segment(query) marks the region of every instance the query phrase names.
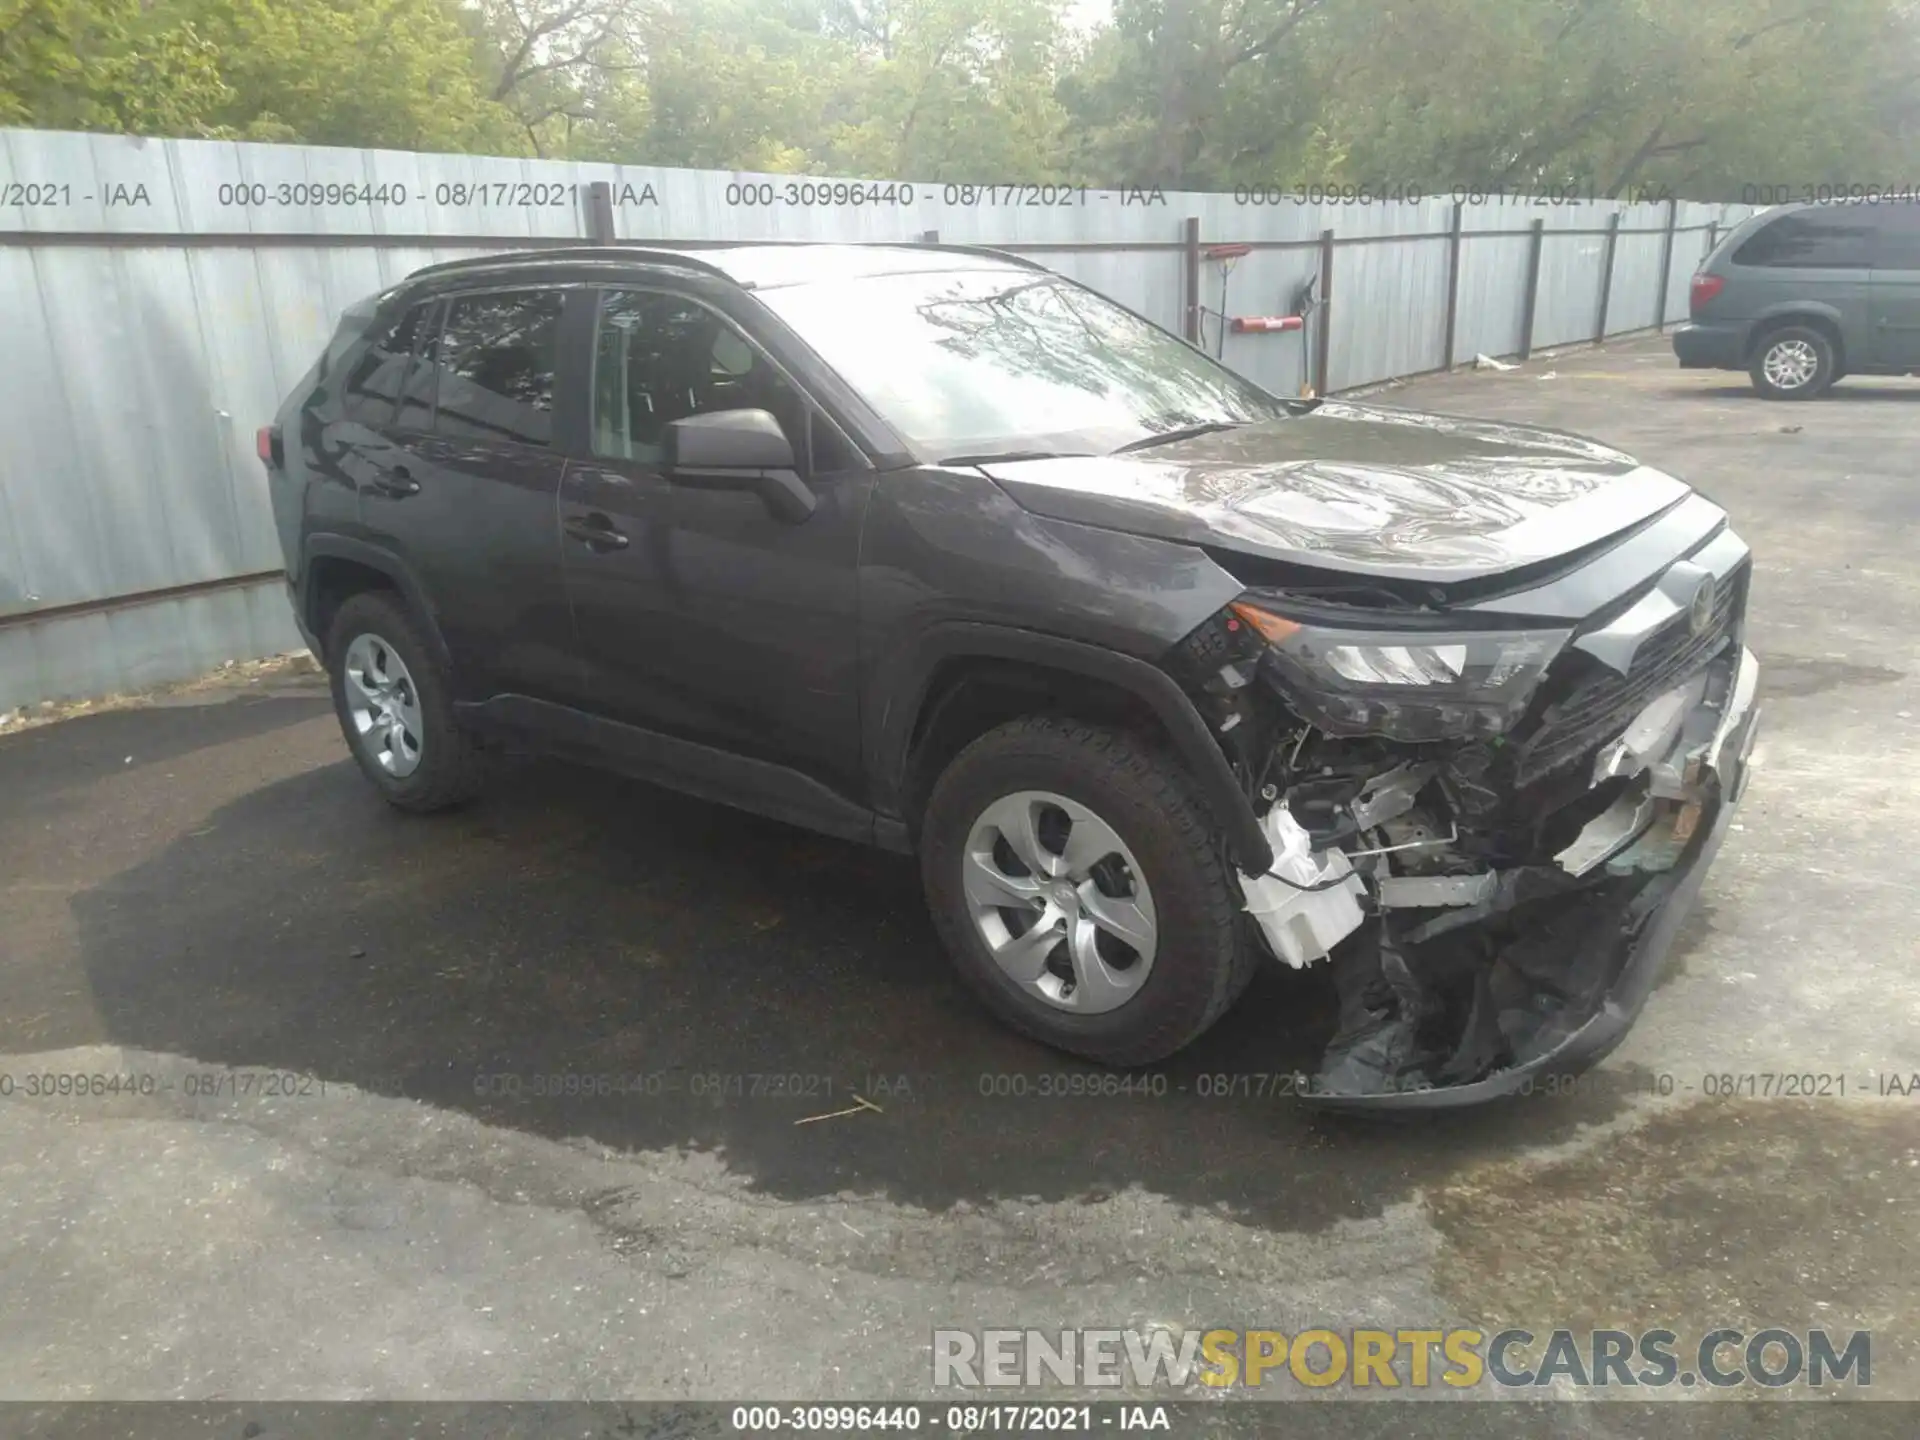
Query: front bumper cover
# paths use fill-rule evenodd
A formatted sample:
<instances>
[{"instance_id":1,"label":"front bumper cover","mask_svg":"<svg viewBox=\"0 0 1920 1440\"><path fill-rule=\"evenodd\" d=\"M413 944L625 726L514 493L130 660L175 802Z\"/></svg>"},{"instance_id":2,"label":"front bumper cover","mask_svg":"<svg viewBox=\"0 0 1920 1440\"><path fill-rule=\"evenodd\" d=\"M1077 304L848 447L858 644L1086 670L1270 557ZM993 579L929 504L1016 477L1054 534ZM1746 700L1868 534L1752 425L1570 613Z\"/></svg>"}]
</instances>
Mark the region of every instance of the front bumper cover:
<instances>
[{"instance_id":1,"label":"front bumper cover","mask_svg":"<svg viewBox=\"0 0 1920 1440\"><path fill-rule=\"evenodd\" d=\"M1705 742L1680 737L1655 768L1684 771L1690 762L1716 789L1678 862L1655 879L1657 904L1633 920L1633 937L1609 984L1580 1015L1558 1015L1552 1024L1564 1037L1542 1053L1470 1083L1357 1092L1324 1087L1309 1076L1298 1092L1311 1103L1330 1110L1361 1112L1458 1109L1534 1090L1545 1077L1570 1075L1589 1068L1608 1054L1631 1028L1659 976L1675 937L1697 898L1708 869L1723 842L1745 790L1760 713L1755 697L1759 663L1744 647L1734 656L1717 719Z\"/></svg>"}]
</instances>

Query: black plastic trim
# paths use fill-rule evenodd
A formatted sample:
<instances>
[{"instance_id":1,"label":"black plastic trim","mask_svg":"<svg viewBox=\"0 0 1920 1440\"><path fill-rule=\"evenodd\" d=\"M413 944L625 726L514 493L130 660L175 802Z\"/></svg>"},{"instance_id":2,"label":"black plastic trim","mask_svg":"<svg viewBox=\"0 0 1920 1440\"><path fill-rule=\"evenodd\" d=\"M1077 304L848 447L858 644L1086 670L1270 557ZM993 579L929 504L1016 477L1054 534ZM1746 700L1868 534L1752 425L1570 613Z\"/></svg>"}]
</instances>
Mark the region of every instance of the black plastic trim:
<instances>
[{"instance_id":1,"label":"black plastic trim","mask_svg":"<svg viewBox=\"0 0 1920 1440\"><path fill-rule=\"evenodd\" d=\"M935 672L942 663L954 659L1015 660L1091 677L1120 687L1146 703L1165 728L1227 836L1236 865L1249 874L1264 874L1273 864L1272 848L1227 758L1189 697L1167 673L1146 661L1087 644L1038 633L981 623L956 621L938 624L919 635L903 671L882 682L879 705L867 713L880 716L867 736L867 764L883 809L903 793L913 738Z\"/></svg>"},{"instance_id":2,"label":"black plastic trim","mask_svg":"<svg viewBox=\"0 0 1920 1440\"><path fill-rule=\"evenodd\" d=\"M340 558L363 564L391 579L423 625L425 636L439 663L452 673L452 657L423 584L403 559L390 550L356 538L330 533L309 534L304 544L302 564L296 590L296 613L303 631L315 644L315 653L322 658L320 648L326 637L313 632L313 560L323 557Z\"/></svg>"}]
</instances>

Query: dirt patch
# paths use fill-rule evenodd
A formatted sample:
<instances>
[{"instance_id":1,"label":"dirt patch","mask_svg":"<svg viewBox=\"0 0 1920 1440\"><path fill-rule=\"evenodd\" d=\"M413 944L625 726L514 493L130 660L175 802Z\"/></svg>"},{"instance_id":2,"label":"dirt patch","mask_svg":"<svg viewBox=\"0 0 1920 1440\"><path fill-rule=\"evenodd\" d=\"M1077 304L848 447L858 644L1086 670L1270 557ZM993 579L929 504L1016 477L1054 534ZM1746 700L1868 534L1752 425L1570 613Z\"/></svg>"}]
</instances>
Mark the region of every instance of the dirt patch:
<instances>
[{"instance_id":1,"label":"dirt patch","mask_svg":"<svg viewBox=\"0 0 1920 1440\"><path fill-rule=\"evenodd\" d=\"M1769 652L1762 670L1762 694L1768 697L1805 698L1841 688L1893 683L1906 678L1905 672L1882 666L1859 665L1841 660L1792 656Z\"/></svg>"},{"instance_id":2,"label":"dirt patch","mask_svg":"<svg viewBox=\"0 0 1920 1440\"><path fill-rule=\"evenodd\" d=\"M247 661L231 661L198 678L134 692L80 700L49 701L0 713L0 736L90 714L149 706L200 696L220 689L264 684L276 680L321 673L310 653L301 651Z\"/></svg>"},{"instance_id":3,"label":"dirt patch","mask_svg":"<svg viewBox=\"0 0 1920 1440\"><path fill-rule=\"evenodd\" d=\"M1920 1188L1920 1101L1704 1101L1673 1110L1578 1155L1536 1166L1520 1161L1478 1167L1428 1195L1430 1216L1448 1240L1436 1264L1436 1285L1458 1311L1493 1329L1518 1325L1542 1337L1555 1328L1673 1329L1683 1353L1711 1328L1828 1328L1842 1341L1854 1328L1873 1331L1873 1397L1920 1397L1920 1229L1914 1208Z\"/></svg>"}]
</instances>

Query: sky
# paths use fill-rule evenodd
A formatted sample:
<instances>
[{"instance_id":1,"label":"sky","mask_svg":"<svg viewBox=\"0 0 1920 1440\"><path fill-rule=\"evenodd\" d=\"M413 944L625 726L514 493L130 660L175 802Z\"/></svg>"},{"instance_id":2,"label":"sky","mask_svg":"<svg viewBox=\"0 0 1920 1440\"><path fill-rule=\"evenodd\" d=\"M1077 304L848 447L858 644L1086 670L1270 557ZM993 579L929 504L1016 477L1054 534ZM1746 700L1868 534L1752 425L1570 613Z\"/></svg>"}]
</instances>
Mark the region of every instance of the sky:
<instances>
[{"instance_id":1,"label":"sky","mask_svg":"<svg viewBox=\"0 0 1920 1440\"><path fill-rule=\"evenodd\" d=\"M1064 13L1066 24L1074 30L1085 33L1110 20L1112 12L1112 0L1069 0Z\"/></svg>"}]
</instances>

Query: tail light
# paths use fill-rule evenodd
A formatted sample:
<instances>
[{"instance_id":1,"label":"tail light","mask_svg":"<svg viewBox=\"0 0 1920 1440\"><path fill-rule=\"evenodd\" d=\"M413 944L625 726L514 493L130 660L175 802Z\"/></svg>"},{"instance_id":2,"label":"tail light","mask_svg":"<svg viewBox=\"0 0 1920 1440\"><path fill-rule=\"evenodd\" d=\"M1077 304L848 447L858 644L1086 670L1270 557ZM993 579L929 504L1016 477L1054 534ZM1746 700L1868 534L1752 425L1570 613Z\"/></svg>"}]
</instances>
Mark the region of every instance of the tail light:
<instances>
[{"instance_id":1,"label":"tail light","mask_svg":"<svg viewBox=\"0 0 1920 1440\"><path fill-rule=\"evenodd\" d=\"M256 449L259 459L268 466L278 466L283 458L279 430L274 426L262 426L256 430Z\"/></svg>"},{"instance_id":2,"label":"tail light","mask_svg":"<svg viewBox=\"0 0 1920 1440\"><path fill-rule=\"evenodd\" d=\"M1725 279L1721 276L1703 273L1692 276L1690 295L1690 313L1696 316L1700 314L1704 307L1721 293L1725 286Z\"/></svg>"}]
</instances>

